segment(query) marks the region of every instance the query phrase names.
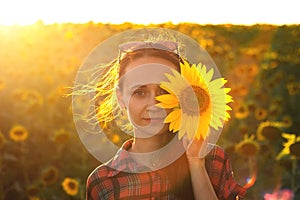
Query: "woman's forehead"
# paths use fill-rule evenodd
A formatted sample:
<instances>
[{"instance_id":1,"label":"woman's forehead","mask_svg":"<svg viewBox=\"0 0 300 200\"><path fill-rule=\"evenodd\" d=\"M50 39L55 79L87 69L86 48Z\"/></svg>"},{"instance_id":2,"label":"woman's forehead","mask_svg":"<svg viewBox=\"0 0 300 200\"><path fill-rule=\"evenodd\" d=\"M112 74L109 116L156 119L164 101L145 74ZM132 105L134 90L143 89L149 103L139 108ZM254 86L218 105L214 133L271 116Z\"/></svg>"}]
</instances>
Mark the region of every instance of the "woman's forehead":
<instances>
[{"instance_id":1,"label":"woman's forehead","mask_svg":"<svg viewBox=\"0 0 300 200\"><path fill-rule=\"evenodd\" d=\"M145 64L137 65L129 69L120 79L119 83L127 88L131 88L134 87L138 85L159 84L163 81L167 81L166 73L167 74L168 72L168 74L172 73L172 67L159 63L149 63Z\"/></svg>"}]
</instances>

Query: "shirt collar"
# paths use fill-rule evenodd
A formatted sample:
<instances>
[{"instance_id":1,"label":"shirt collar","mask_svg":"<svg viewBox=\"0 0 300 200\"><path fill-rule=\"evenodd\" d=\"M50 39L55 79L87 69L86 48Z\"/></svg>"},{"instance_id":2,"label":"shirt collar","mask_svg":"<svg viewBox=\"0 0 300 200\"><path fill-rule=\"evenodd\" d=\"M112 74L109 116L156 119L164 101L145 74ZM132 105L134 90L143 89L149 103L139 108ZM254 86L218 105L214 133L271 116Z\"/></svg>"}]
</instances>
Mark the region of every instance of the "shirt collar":
<instances>
[{"instance_id":1,"label":"shirt collar","mask_svg":"<svg viewBox=\"0 0 300 200\"><path fill-rule=\"evenodd\" d=\"M135 161L129 151L132 147L133 139L129 139L131 140L127 140L117 152L115 156L110 160L108 162L104 163L104 165L110 168L110 169L107 176L110 177L114 176L120 173L120 172L137 173L153 171L150 168ZM207 146L205 155L208 154L215 145L208 143Z\"/></svg>"},{"instance_id":2,"label":"shirt collar","mask_svg":"<svg viewBox=\"0 0 300 200\"><path fill-rule=\"evenodd\" d=\"M121 172L127 172L131 173L145 171L150 171L148 170L150 169L145 166L138 163L133 159L128 150L132 147L133 139L129 140L127 140L118 151L114 157L106 163L103 165L105 165L111 168L107 176L110 177L114 176L120 173Z\"/></svg>"}]
</instances>

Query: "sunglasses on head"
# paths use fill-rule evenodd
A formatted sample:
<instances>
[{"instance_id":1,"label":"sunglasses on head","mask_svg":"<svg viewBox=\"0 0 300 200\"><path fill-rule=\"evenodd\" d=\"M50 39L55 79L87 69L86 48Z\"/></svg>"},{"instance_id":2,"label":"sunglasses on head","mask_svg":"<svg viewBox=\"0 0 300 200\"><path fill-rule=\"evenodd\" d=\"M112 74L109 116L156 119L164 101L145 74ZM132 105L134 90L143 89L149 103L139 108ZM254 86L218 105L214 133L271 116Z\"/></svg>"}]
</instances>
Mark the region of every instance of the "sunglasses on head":
<instances>
[{"instance_id":1,"label":"sunglasses on head","mask_svg":"<svg viewBox=\"0 0 300 200\"><path fill-rule=\"evenodd\" d=\"M178 45L176 42L170 41L166 41L148 42L142 42L135 41L126 43L120 45L119 48L121 52L133 52L139 49L151 48L164 50L169 51L173 51L171 52L177 51L178 47Z\"/></svg>"},{"instance_id":2,"label":"sunglasses on head","mask_svg":"<svg viewBox=\"0 0 300 200\"><path fill-rule=\"evenodd\" d=\"M120 61L122 53L129 53L134 52L140 49L148 49L146 48L153 49L157 49L161 50L168 51L178 54L179 52L178 47L178 43L177 43L173 41L162 41L152 42L136 41L132 41L134 42L129 42L119 45L119 61Z\"/></svg>"}]
</instances>

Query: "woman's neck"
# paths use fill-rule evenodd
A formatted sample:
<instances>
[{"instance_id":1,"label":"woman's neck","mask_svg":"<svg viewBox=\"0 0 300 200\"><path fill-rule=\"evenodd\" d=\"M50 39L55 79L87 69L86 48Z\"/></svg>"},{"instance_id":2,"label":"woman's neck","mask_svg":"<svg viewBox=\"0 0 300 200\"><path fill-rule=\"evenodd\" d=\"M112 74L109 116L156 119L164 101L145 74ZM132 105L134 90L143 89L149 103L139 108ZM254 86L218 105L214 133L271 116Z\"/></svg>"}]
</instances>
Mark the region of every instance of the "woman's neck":
<instances>
[{"instance_id":1,"label":"woman's neck","mask_svg":"<svg viewBox=\"0 0 300 200\"><path fill-rule=\"evenodd\" d=\"M154 151L159 149L163 147L168 143L171 141L174 136L174 135L170 133L167 133L163 134L157 135L147 138L139 138L135 137L131 148L130 150L131 152L140 153L145 153Z\"/></svg>"}]
</instances>

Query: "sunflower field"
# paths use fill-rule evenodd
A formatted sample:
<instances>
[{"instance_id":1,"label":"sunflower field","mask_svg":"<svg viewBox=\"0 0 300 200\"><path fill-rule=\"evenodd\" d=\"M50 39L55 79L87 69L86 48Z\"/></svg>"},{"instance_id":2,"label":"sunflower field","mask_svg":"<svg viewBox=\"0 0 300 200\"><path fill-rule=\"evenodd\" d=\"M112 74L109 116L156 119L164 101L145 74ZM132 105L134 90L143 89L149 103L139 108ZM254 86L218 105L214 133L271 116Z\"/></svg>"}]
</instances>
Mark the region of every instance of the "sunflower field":
<instances>
[{"instance_id":1,"label":"sunflower field","mask_svg":"<svg viewBox=\"0 0 300 200\"><path fill-rule=\"evenodd\" d=\"M77 71L91 50L102 41L115 34L129 29L147 27L164 27L184 33L197 41L212 57L224 78L228 80L227 87L231 88L230 94L233 98L231 119L226 123L218 143L225 149L231 161L236 180L242 185L248 188L247 199L255 200L266 199L300 199L300 64L300 25L279 26L269 25L242 26L238 25L203 25L187 23L175 24L170 23L147 25L149 26L128 23L120 24L108 24L96 23L74 24L70 23L45 25L40 21L33 25L23 26L0 26L0 200L44 200L85 199L85 185L87 177L95 167L101 164L85 148L79 138L74 124L72 112L72 97L66 97L73 85ZM111 137L114 143L122 144L125 139L116 134Z\"/></svg>"}]
</instances>

